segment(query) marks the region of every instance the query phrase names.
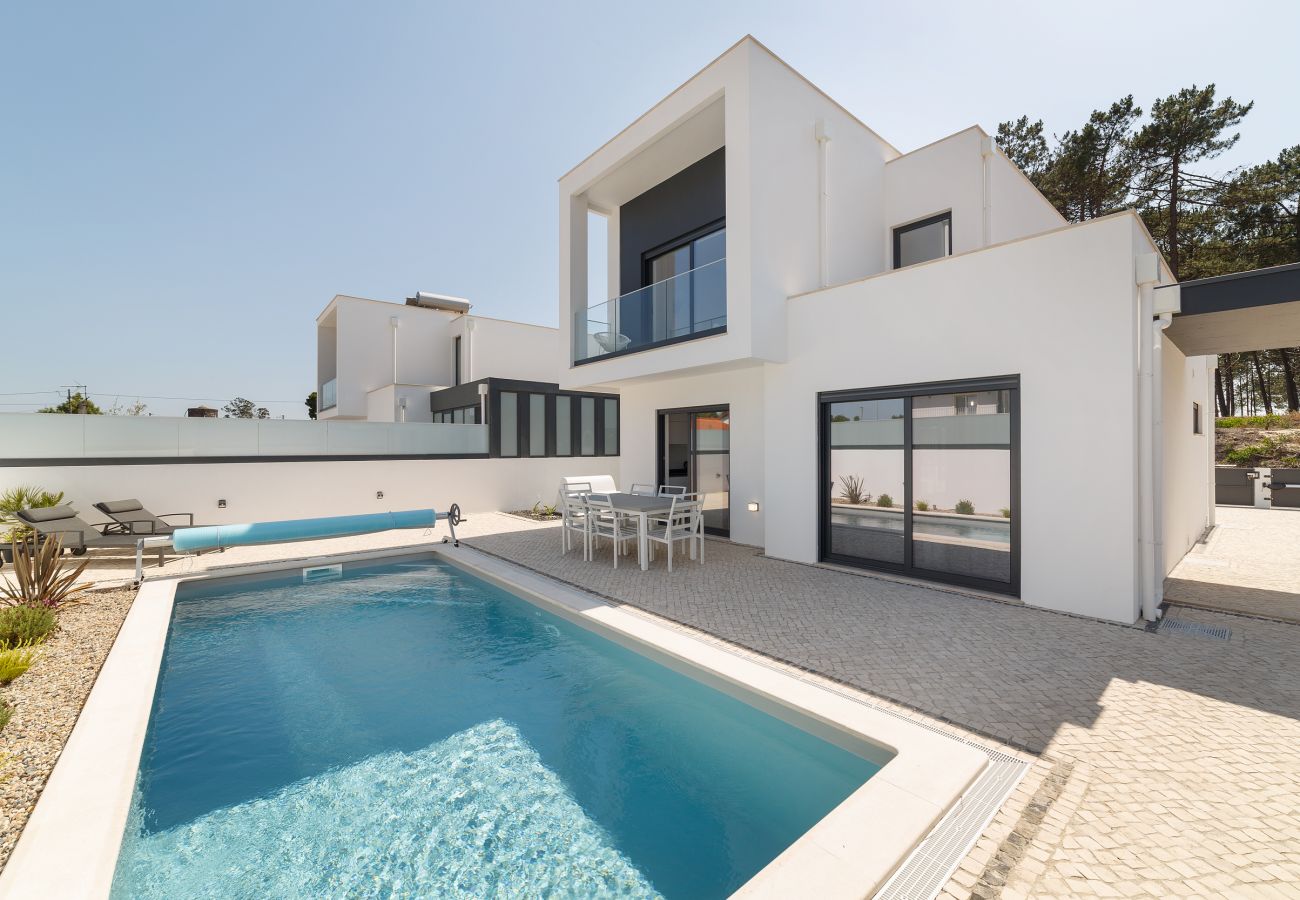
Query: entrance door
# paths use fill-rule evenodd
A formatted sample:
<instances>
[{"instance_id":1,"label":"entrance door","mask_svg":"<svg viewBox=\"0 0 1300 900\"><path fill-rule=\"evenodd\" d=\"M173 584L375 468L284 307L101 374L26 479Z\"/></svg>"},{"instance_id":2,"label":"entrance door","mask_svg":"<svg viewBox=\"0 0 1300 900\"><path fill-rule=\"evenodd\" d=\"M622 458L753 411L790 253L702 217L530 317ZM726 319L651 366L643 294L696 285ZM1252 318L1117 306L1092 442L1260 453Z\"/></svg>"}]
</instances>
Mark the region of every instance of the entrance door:
<instances>
[{"instance_id":1,"label":"entrance door","mask_svg":"<svg viewBox=\"0 0 1300 900\"><path fill-rule=\"evenodd\" d=\"M708 407L660 411L658 429L658 483L686 487L688 491L699 493L704 502L704 527L707 532L723 536L729 535L730 470L729 465L729 407Z\"/></svg>"}]
</instances>

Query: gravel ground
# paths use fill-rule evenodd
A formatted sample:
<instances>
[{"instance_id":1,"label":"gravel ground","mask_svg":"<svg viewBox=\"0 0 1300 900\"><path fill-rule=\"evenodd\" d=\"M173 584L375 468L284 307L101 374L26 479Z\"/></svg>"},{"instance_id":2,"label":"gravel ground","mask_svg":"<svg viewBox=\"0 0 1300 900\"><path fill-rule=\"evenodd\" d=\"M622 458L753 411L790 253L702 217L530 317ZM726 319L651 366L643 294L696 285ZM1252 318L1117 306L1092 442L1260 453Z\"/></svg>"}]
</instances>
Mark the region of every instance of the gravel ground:
<instances>
[{"instance_id":1,"label":"gravel ground","mask_svg":"<svg viewBox=\"0 0 1300 900\"><path fill-rule=\"evenodd\" d=\"M28 672L0 690L0 695L13 709L12 718L0 733L0 869L5 864L57 760L133 600L134 590L87 593L82 601L60 613L58 629L41 645L39 658Z\"/></svg>"}]
</instances>

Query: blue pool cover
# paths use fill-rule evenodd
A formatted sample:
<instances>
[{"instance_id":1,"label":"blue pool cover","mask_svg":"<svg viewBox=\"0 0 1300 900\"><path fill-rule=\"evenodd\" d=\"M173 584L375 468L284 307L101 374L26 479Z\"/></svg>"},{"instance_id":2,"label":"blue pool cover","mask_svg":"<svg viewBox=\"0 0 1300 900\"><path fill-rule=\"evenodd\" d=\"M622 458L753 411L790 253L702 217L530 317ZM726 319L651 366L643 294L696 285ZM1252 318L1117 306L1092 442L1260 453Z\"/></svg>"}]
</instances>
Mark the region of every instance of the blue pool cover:
<instances>
[{"instance_id":1,"label":"blue pool cover","mask_svg":"<svg viewBox=\"0 0 1300 900\"><path fill-rule=\"evenodd\" d=\"M237 546L276 543L354 535L395 529L433 527L437 521L437 513L431 509L424 509L318 518L198 527L177 529L173 535L173 547L177 552L210 550Z\"/></svg>"}]
</instances>

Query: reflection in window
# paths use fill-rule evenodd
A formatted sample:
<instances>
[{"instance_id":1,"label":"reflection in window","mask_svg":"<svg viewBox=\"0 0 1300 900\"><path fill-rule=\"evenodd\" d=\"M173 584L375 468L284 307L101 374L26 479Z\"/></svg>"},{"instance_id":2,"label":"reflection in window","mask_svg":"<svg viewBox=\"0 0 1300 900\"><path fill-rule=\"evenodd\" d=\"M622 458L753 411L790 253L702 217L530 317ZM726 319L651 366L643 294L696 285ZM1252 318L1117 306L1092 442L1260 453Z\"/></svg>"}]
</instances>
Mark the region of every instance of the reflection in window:
<instances>
[{"instance_id":1,"label":"reflection in window","mask_svg":"<svg viewBox=\"0 0 1300 900\"><path fill-rule=\"evenodd\" d=\"M948 256L951 252L951 213L944 214L894 229L894 269Z\"/></svg>"},{"instance_id":2,"label":"reflection in window","mask_svg":"<svg viewBox=\"0 0 1300 900\"><path fill-rule=\"evenodd\" d=\"M1011 582L1011 432L1008 390L918 396L913 398L913 496L916 502L911 539L914 568L1006 583Z\"/></svg>"},{"instance_id":3,"label":"reflection in window","mask_svg":"<svg viewBox=\"0 0 1300 900\"><path fill-rule=\"evenodd\" d=\"M829 541L831 554L896 565L905 563L904 516L904 399L888 398L828 404L830 444L829 465L830 516Z\"/></svg>"}]
</instances>

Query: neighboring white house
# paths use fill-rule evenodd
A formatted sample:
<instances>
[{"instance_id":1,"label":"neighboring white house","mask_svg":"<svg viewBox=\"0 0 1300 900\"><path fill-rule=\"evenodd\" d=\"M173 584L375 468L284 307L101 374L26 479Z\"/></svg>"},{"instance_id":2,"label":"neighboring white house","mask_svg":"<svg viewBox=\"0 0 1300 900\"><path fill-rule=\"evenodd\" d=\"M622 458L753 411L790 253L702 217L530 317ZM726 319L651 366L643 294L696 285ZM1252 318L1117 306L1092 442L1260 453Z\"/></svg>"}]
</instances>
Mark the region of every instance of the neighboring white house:
<instances>
[{"instance_id":1,"label":"neighboring white house","mask_svg":"<svg viewBox=\"0 0 1300 900\"><path fill-rule=\"evenodd\" d=\"M1165 575L1213 520L1211 439L1193 424L1192 404L1211 410L1212 357L1186 357L1160 331L1178 291L1154 291L1172 277L1138 217L1129 212L1069 225L977 126L903 154L757 42L747 36L560 178L559 312L563 339L555 348L560 389L617 391L621 398L621 478L686 484L706 495L710 529L784 559L853 565L1017 596L1029 604L1125 622L1154 617ZM589 227L608 229L608 260L587 260ZM588 305L588 278L606 278L607 303Z\"/></svg>"},{"instance_id":2,"label":"neighboring white house","mask_svg":"<svg viewBox=\"0 0 1300 900\"><path fill-rule=\"evenodd\" d=\"M490 377L554 383L560 335L557 329L469 314L470 303L460 298L421 293L401 304L340 295L334 297L317 318L317 358L318 416L322 419L351 419L378 422L432 422L430 392Z\"/></svg>"}]
</instances>

